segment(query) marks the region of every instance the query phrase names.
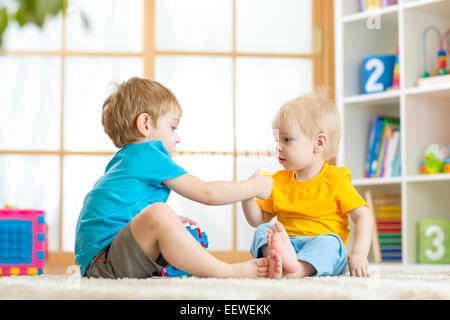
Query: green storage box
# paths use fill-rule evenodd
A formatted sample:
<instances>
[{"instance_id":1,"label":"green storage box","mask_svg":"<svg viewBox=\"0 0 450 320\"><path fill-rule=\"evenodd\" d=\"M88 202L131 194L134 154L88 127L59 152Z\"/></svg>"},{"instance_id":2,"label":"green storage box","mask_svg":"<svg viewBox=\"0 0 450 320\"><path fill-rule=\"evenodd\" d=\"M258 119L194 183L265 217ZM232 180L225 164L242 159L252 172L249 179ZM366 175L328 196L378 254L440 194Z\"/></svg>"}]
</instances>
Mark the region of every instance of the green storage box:
<instances>
[{"instance_id":1,"label":"green storage box","mask_svg":"<svg viewBox=\"0 0 450 320\"><path fill-rule=\"evenodd\" d=\"M450 264L450 221L425 219L419 221L418 254L419 263L434 264Z\"/></svg>"}]
</instances>

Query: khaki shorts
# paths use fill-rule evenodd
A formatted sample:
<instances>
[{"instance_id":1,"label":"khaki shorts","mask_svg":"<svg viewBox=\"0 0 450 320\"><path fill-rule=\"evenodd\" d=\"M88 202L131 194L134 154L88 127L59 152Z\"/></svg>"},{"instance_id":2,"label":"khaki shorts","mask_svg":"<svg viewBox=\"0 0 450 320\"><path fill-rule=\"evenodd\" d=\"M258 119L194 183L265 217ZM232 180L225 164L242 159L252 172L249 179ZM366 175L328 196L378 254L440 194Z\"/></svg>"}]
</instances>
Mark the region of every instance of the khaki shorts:
<instances>
[{"instance_id":1,"label":"khaki shorts","mask_svg":"<svg viewBox=\"0 0 450 320\"><path fill-rule=\"evenodd\" d=\"M156 262L152 259L143 251L134 238L131 233L130 224L128 224L115 237L112 243L99 252L92 260L88 266L85 273L85 277L104 278L109 278L113 279L120 278L146 278L154 276L157 271L162 271L163 268L169 266L161 254Z\"/></svg>"}]
</instances>

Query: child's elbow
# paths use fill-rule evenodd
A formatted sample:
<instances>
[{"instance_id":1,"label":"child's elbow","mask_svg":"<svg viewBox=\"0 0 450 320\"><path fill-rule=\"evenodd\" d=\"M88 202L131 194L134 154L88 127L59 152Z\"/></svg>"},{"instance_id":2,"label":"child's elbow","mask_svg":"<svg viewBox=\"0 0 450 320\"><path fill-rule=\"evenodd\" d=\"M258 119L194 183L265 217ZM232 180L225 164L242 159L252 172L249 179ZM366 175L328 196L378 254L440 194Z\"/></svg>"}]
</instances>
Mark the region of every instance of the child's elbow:
<instances>
[{"instance_id":1,"label":"child's elbow","mask_svg":"<svg viewBox=\"0 0 450 320\"><path fill-rule=\"evenodd\" d=\"M368 224L372 225L374 222L374 218L373 220L372 214L368 207L364 206L357 209L355 209L352 213L351 211L351 216L354 223L361 222L365 223L363 224Z\"/></svg>"},{"instance_id":2,"label":"child's elbow","mask_svg":"<svg viewBox=\"0 0 450 320\"><path fill-rule=\"evenodd\" d=\"M218 203L218 197L217 193L213 187L209 184L207 182L203 189L201 198L198 202L202 203L202 204L211 206L214 205L218 205L221 203Z\"/></svg>"}]
</instances>

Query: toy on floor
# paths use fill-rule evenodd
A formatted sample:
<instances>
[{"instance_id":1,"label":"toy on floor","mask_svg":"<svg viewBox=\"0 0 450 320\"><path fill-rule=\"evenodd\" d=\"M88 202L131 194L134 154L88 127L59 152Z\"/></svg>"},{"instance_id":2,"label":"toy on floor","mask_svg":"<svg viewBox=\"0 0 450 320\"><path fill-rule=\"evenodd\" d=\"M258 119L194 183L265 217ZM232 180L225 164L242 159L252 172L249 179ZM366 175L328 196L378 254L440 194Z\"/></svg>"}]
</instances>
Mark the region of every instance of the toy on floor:
<instances>
[{"instance_id":1,"label":"toy on floor","mask_svg":"<svg viewBox=\"0 0 450 320\"><path fill-rule=\"evenodd\" d=\"M448 153L447 148L441 145L437 144L431 144L427 149L425 153L424 160L422 161L421 172L424 174L433 174L440 173L444 172L444 160L448 157Z\"/></svg>"},{"instance_id":2,"label":"toy on floor","mask_svg":"<svg viewBox=\"0 0 450 320\"><path fill-rule=\"evenodd\" d=\"M183 222L186 228L195 239L206 249L208 248L208 238L205 232L202 232L199 227L200 226L195 225L191 225L189 222L185 221L186 222ZM160 272L157 272L157 276L181 277L188 277L192 275L184 271L178 269L172 266L170 266L165 268Z\"/></svg>"},{"instance_id":3,"label":"toy on floor","mask_svg":"<svg viewBox=\"0 0 450 320\"><path fill-rule=\"evenodd\" d=\"M46 263L48 258L47 237L47 226L45 222L45 215L44 211L36 210L22 210L16 209L10 206L4 209L0 209L0 276L19 275L37 275L47 273Z\"/></svg>"},{"instance_id":4,"label":"toy on floor","mask_svg":"<svg viewBox=\"0 0 450 320\"><path fill-rule=\"evenodd\" d=\"M444 84L450 83L450 77L449 72L447 69L447 53L445 49L446 43L448 51L450 51L450 29L447 30L443 37L441 33L435 26L429 26L424 30L423 37L423 70L422 78L418 80L418 86L426 86ZM429 31L433 31L437 34L439 48L437 52L437 58L438 68L435 76L431 76L427 66L428 61L427 56L427 36Z\"/></svg>"}]
</instances>

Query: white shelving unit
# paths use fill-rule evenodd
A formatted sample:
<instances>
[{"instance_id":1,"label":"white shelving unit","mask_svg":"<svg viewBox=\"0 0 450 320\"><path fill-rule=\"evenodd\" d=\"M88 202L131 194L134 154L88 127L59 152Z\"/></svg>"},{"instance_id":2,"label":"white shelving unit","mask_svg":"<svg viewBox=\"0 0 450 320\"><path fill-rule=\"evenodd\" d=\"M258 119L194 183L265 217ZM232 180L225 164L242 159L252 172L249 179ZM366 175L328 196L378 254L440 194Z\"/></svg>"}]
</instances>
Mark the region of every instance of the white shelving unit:
<instances>
[{"instance_id":1,"label":"white shelving unit","mask_svg":"<svg viewBox=\"0 0 450 320\"><path fill-rule=\"evenodd\" d=\"M450 145L450 85L425 88L415 87L423 71L422 59L422 35L425 28L430 25L436 26L443 34L450 26L450 0L399 0L399 4L378 10L374 13L368 12L359 12L359 0L335 0L336 92L336 100L342 119L344 131L337 163L352 170L353 182L362 196L366 190L398 193L402 194L402 266L411 266L418 263L417 252L417 224L420 219L428 218L450 220L450 174L426 175L420 174L420 163L427 146L433 143L439 143L446 146ZM402 176L393 178L364 178L364 165L371 121L374 115L396 116L401 120L401 152ZM367 55L380 54L394 54L397 44L400 49L400 89L376 94L362 95L361 61ZM432 74L437 67L436 51L438 47L431 35L428 41L428 69ZM380 17L381 29L371 29L367 27L367 20L375 16Z\"/></svg>"}]
</instances>

